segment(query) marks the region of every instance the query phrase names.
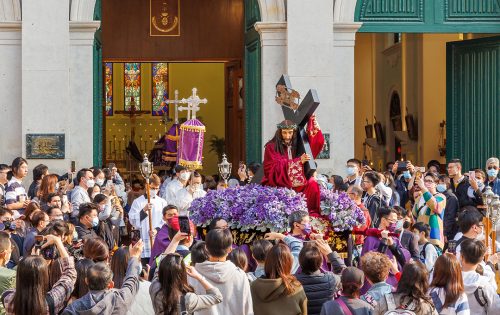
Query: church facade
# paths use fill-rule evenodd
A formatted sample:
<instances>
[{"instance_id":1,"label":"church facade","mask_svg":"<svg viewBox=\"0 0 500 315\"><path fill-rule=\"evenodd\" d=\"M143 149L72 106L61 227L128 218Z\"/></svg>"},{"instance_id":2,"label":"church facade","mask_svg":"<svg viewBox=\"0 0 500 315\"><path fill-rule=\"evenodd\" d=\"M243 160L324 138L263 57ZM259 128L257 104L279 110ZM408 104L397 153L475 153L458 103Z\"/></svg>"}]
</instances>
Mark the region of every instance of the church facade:
<instances>
[{"instance_id":1,"label":"church facade","mask_svg":"<svg viewBox=\"0 0 500 315\"><path fill-rule=\"evenodd\" d=\"M211 91L210 85L198 89L201 96L209 94L207 106L215 106L219 112L202 111L208 130L214 130L214 141L226 137L226 150L234 161L261 161L264 144L274 135L276 123L283 119L282 111L275 101L277 81L283 73L288 74L294 88L303 96L312 88L317 90L321 103L317 111L318 121L327 138L328 152L318 163L321 172L343 174L345 161L354 156L371 160L376 167L394 158L406 158L422 163L431 158L440 158L443 163L447 155L440 157L439 127L434 125L444 120L448 156L483 159L489 155L499 155L499 119L498 63L490 60L499 56L499 41L493 35L500 32L500 1L436 0L381 1L367 0L258 0L220 1L226 11L204 15L209 8L193 16L199 23L183 23L182 16L188 16L191 9L200 5L199 1L180 1L180 38L192 38L189 33L182 33L186 24L195 25L194 35L212 27L216 43L223 40L224 25L217 29L218 21L202 24L209 16L221 14L217 20L232 20L239 27L234 36L219 46L230 47L234 41L241 41L241 51L209 53L212 46L191 44L174 56L168 52L176 49L158 44L173 39L152 37L148 24L134 28L153 38L155 44L134 55L135 46L119 46L113 37L137 38L127 26L136 23L130 10L113 13L119 1L81 0L22 0L4 0L0 0L0 108L1 116L0 161L10 161L17 155L27 156L35 135L64 135L64 158L32 161L48 164L56 171L65 171L74 160L83 166L103 164L117 158L116 152L125 149L125 136L120 135L126 120L106 116L106 69L122 74L129 63L138 63L146 91L151 90L155 62L169 62L169 99L173 98L175 88L180 90L184 98L193 83L191 73L198 73L206 82L220 82L220 94ZM161 115L152 118L136 141L147 150L163 127ZM457 61L476 53L481 63L471 68L469 77L460 77L459 67L468 67ZM128 99L117 96L125 90L118 84L124 77L112 75L113 96L120 99L120 111ZM433 83L432 62L436 58L448 64L440 69L438 84ZM139 99L153 110L150 92L142 92ZM488 86L471 84L470 78L480 74L484 76L479 82L488 82ZM207 150L204 158L213 165L218 158ZM108 34L113 26L122 26L127 32ZM152 1L144 1L147 24ZM154 54L154 47L161 47L162 59ZM450 35L440 37L438 46L432 33ZM365 125L375 127L371 135L365 132ZM391 46L380 47L382 41L391 41ZM219 130L218 121L224 121L225 128ZM487 73L480 69L497 66ZM485 152L476 154L478 145ZM436 84L443 89L431 91ZM432 103L433 96L439 98L439 102ZM488 97L474 98L478 93ZM414 64L423 65L412 70ZM217 71L220 62L225 64ZM227 81L233 74L236 79Z\"/></svg>"}]
</instances>

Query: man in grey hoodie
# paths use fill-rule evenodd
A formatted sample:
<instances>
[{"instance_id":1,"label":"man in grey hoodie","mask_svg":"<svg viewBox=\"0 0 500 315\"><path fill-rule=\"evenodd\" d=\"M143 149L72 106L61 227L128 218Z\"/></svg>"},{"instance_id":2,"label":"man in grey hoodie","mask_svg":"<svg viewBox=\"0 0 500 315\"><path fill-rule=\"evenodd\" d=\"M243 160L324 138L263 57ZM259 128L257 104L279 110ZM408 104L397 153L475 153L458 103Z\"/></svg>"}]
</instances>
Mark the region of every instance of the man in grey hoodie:
<instances>
[{"instance_id":1,"label":"man in grey hoodie","mask_svg":"<svg viewBox=\"0 0 500 315\"><path fill-rule=\"evenodd\" d=\"M143 244L140 240L135 245L130 247L130 257L126 274L122 287L119 289L113 289L114 282L112 281L113 275L109 267L104 263L98 263L88 269L86 278L86 282L89 288L89 292L85 295L71 304L64 310L63 315L75 314L82 315L117 315L126 314L131 305L134 301L139 288L139 275L142 269L140 261L140 256L143 249Z\"/></svg>"},{"instance_id":2,"label":"man in grey hoodie","mask_svg":"<svg viewBox=\"0 0 500 315\"><path fill-rule=\"evenodd\" d=\"M197 315L224 315L228 314L249 315L253 315L253 305L249 282L245 272L237 267L230 261L226 259L232 248L233 239L229 229L215 229L208 232L205 239L206 245L209 255L209 260L195 265L196 270L211 284L220 290L224 299L222 302L207 309L197 311ZM205 294L205 288L197 281L190 278L188 281L197 294Z\"/></svg>"},{"instance_id":3,"label":"man in grey hoodie","mask_svg":"<svg viewBox=\"0 0 500 315\"><path fill-rule=\"evenodd\" d=\"M494 314L500 314L500 299L496 292L496 283L494 278L479 274L476 270L478 266L483 259L486 252L486 247L480 240L467 239L461 243L461 256L462 274L465 292L467 295L470 311L471 314L479 315ZM498 260L496 253L495 255L491 255L492 259Z\"/></svg>"}]
</instances>

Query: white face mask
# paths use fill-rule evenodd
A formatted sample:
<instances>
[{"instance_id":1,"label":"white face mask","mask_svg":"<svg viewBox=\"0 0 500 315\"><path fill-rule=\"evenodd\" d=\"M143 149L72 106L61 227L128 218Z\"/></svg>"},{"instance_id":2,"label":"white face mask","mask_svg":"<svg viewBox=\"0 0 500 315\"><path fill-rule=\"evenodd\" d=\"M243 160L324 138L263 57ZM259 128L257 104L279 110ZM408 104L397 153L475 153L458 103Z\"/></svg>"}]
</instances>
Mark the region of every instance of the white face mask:
<instances>
[{"instance_id":1,"label":"white face mask","mask_svg":"<svg viewBox=\"0 0 500 315\"><path fill-rule=\"evenodd\" d=\"M86 184L88 188L94 187L95 185L95 183L93 179L90 179L86 181Z\"/></svg>"},{"instance_id":2,"label":"white face mask","mask_svg":"<svg viewBox=\"0 0 500 315\"><path fill-rule=\"evenodd\" d=\"M97 185L102 186L104 183L104 179L97 179L96 181Z\"/></svg>"},{"instance_id":3,"label":"white face mask","mask_svg":"<svg viewBox=\"0 0 500 315\"><path fill-rule=\"evenodd\" d=\"M189 173L191 172L185 172L180 174L180 179L184 181L190 180L189 179L191 174Z\"/></svg>"},{"instance_id":4,"label":"white face mask","mask_svg":"<svg viewBox=\"0 0 500 315\"><path fill-rule=\"evenodd\" d=\"M482 232L476 236L476 240L483 241L485 240L485 236L484 229L482 229Z\"/></svg>"}]
</instances>

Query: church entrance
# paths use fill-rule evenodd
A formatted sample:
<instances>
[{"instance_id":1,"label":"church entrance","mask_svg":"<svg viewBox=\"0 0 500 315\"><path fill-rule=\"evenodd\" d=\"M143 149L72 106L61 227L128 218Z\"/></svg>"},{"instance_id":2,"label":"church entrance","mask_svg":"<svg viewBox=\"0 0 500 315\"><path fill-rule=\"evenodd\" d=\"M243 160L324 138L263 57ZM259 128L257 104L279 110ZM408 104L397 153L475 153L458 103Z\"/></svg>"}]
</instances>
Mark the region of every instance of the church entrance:
<instances>
[{"instance_id":1,"label":"church entrance","mask_svg":"<svg viewBox=\"0 0 500 315\"><path fill-rule=\"evenodd\" d=\"M152 158L158 171L171 169L175 162L162 160L163 143L167 133L177 119L181 123L187 120L188 114L186 101L182 101L195 95L207 100L206 104L200 104L197 113L190 112L206 126L205 141L203 153L203 173L209 175L217 173L217 166L224 152L235 166L245 156L244 137L245 126L244 115L242 62L244 48L243 13L243 0L218 0L209 2L190 0L169 0L142 2L131 0L117 1L102 1L103 127L102 164L115 163L129 178L139 175L137 166L145 153Z\"/></svg>"},{"instance_id":2,"label":"church entrance","mask_svg":"<svg viewBox=\"0 0 500 315\"><path fill-rule=\"evenodd\" d=\"M385 163L399 159L407 159L424 166L429 160L437 160L444 165L448 159L459 158L465 161L464 168L481 167L485 160L499 150L496 128L484 128L485 124L493 127L500 122L496 104L499 94L498 86L499 40L497 35L500 9L497 1L453 1L441 0L431 1L423 0L401 1L383 0L379 1L359 0L356 7L355 20L363 23L356 35L355 48L355 154L371 161L377 169L385 169ZM364 131L378 128L380 132L371 134Z\"/></svg>"}]
</instances>

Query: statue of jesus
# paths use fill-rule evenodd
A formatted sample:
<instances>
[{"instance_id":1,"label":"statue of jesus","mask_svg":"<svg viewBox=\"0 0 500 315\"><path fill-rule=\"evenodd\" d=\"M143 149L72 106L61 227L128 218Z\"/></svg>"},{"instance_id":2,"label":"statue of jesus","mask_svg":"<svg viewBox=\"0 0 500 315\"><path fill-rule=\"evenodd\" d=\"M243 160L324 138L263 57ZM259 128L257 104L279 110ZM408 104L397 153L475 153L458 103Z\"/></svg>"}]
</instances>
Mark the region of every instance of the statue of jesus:
<instances>
[{"instance_id":1,"label":"statue of jesus","mask_svg":"<svg viewBox=\"0 0 500 315\"><path fill-rule=\"evenodd\" d=\"M321 131L314 115L312 115L309 120L307 126L307 134L313 156L304 153L297 157L297 148L298 126L290 120L285 120L277 125L277 130L274 137L265 146L265 150L263 166L264 170L264 176L262 180L263 185L278 187L284 187L292 189L305 195L309 212L311 216L318 217L321 215L320 206L320 192L318 184L313 176L307 179L304 169L304 163L317 156L321 151L324 145L324 137Z\"/></svg>"}]
</instances>

